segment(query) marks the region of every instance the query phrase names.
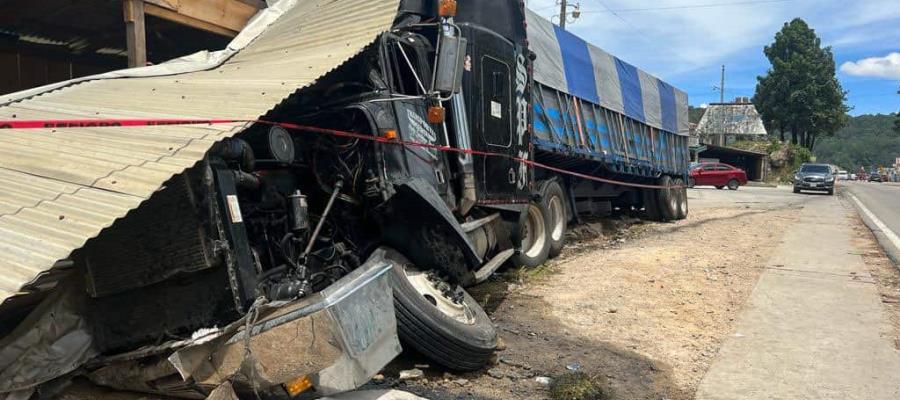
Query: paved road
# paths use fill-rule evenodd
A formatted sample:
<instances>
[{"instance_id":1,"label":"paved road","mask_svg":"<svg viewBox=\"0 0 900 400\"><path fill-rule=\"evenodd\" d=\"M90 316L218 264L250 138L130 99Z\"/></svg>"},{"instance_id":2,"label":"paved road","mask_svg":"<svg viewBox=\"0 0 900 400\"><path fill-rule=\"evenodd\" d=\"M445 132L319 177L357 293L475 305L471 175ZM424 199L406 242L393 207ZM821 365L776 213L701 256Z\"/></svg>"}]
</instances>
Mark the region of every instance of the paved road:
<instances>
[{"instance_id":1,"label":"paved road","mask_svg":"<svg viewBox=\"0 0 900 400\"><path fill-rule=\"evenodd\" d=\"M858 250L854 248L851 219L857 211L839 196L794 195L784 188L779 188L755 197L749 190L745 195L768 201L780 196L787 202L799 201L802 208L799 221L786 232L736 322L735 330L723 345L698 390L697 398L702 400L735 399L844 399L888 400L900 399L900 353L893 344L893 331L873 280Z\"/></svg>"},{"instance_id":2,"label":"paved road","mask_svg":"<svg viewBox=\"0 0 900 400\"><path fill-rule=\"evenodd\" d=\"M895 262L900 264L900 185L894 184L885 184L861 182L846 182L843 187L846 192L855 196L866 210L860 209L860 213L875 233L883 247Z\"/></svg>"}]
</instances>

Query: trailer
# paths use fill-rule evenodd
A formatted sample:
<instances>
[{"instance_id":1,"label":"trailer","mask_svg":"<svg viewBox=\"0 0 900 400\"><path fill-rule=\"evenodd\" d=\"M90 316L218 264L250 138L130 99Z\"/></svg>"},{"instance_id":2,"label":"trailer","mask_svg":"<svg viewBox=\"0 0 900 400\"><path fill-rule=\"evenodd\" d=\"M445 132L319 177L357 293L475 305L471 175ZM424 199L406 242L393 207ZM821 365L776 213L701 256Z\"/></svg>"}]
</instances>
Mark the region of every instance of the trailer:
<instances>
[{"instance_id":1,"label":"trailer","mask_svg":"<svg viewBox=\"0 0 900 400\"><path fill-rule=\"evenodd\" d=\"M224 386L242 395L277 398L322 396L360 386L406 346L453 370L477 370L489 360L498 344L492 321L465 288L484 281L503 265L536 266L562 251L566 228L585 214L625 208L663 222L687 216L684 182L687 173L686 100L684 93L535 16L519 1L433 0L283 0L258 14L225 51L191 56L155 66L79 79L0 97L0 180L9 190L0 193L0 291L0 393L50 393L78 374L109 387L190 398L204 397Z\"/></svg>"}]
</instances>

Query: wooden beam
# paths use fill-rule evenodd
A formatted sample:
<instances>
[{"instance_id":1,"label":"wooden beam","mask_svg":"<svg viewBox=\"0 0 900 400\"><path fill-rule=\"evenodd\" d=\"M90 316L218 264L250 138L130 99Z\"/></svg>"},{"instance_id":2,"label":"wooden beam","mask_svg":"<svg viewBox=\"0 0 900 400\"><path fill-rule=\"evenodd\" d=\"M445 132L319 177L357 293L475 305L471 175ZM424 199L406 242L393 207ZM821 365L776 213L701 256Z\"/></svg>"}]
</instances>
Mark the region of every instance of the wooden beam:
<instances>
[{"instance_id":1,"label":"wooden beam","mask_svg":"<svg viewBox=\"0 0 900 400\"><path fill-rule=\"evenodd\" d=\"M129 68L146 66L147 62L144 2L141 0L124 0L123 5L124 19L126 26L126 35L128 59Z\"/></svg>"},{"instance_id":2,"label":"wooden beam","mask_svg":"<svg viewBox=\"0 0 900 400\"><path fill-rule=\"evenodd\" d=\"M259 10L259 6L243 0L145 0L147 13L155 16L200 29L229 36L233 36L243 28L251 17Z\"/></svg>"},{"instance_id":3,"label":"wooden beam","mask_svg":"<svg viewBox=\"0 0 900 400\"><path fill-rule=\"evenodd\" d=\"M233 37L237 35L238 31L232 30L184 15L177 12L148 3L145 6L145 12L150 15L164 19L183 25L221 35L228 37Z\"/></svg>"}]
</instances>

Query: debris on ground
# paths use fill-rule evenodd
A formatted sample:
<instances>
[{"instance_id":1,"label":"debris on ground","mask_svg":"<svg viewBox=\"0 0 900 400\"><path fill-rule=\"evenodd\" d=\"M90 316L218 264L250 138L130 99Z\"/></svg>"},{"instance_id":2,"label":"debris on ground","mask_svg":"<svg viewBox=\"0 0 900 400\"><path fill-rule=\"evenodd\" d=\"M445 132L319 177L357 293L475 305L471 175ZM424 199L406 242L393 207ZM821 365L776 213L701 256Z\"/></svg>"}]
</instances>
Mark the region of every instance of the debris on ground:
<instances>
[{"instance_id":1,"label":"debris on ground","mask_svg":"<svg viewBox=\"0 0 900 400\"><path fill-rule=\"evenodd\" d=\"M399 379L402 381L420 379L424 377L424 373L421 369L413 368L414 369L404 370L400 371L399 375Z\"/></svg>"}]
</instances>

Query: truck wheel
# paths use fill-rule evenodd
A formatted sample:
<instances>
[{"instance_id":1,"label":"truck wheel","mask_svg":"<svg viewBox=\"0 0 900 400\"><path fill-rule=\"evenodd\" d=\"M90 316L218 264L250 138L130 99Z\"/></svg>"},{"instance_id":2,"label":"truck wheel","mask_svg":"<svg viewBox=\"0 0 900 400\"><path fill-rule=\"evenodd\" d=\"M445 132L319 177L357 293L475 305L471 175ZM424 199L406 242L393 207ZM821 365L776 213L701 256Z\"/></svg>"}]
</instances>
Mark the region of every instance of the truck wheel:
<instances>
[{"instance_id":1,"label":"truck wheel","mask_svg":"<svg viewBox=\"0 0 900 400\"><path fill-rule=\"evenodd\" d=\"M549 257L555 257L560 254L565 244L565 237L567 226L566 198L560 184L555 180L547 180L541 186L541 202L548 212L549 222L548 228L549 240Z\"/></svg>"},{"instance_id":2,"label":"truck wheel","mask_svg":"<svg viewBox=\"0 0 900 400\"><path fill-rule=\"evenodd\" d=\"M643 201L644 208L648 219L652 221L662 221L657 202L657 189L642 189Z\"/></svg>"},{"instance_id":3,"label":"truck wheel","mask_svg":"<svg viewBox=\"0 0 900 400\"><path fill-rule=\"evenodd\" d=\"M463 371L477 370L486 364L496 349L497 343L497 333L491 321L478 303L461 287L447 283L434 272L418 268L397 251L389 249L386 257L395 262L395 266L391 272L395 310L398 324L398 334L403 343L413 348L435 362L451 369Z\"/></svg>"},{"instance_id":4,"label":"truck wheel","mask_svg":"<svg viewBox=\"0 0 900 400\"><path fill-rule=\"evenodd\" d=\"M677 189L677 193L678 201L676 211L676 220L682 220L686 218L689 212L687 194L683 179L677 178L673 181L676 186L683 186L679 189Z\"/></svg>"},{"instance_id":5,"label":"truck wheel","mask_svg":"<svg viewBox=\"0 0 900 400\"><path fill-rule=\"evenodd\" d=\"M547 209L542 203L531 201L528 206L525 222L521 225L521 230L518 236L520 239L520 251L517 251L512 260L515 265L531 268L537 267L543 264L548 258L550 250L550 240L548 227L551 226Z\"/></svg>"},{"instance_id":6,"label":"truck wheel","mask_svg":"<svg viewBox=\"0 0 900 400\"><path fill-rule=\"evenodd\" d=\"M732 179L728 181L727 186L729 190L738 190L738 189L740 185L738 181L734 179Z\"/></svg>"},{"instance_id":7,"label":"truck wheel","mask_svg":"<svg viewBox=\"0 0 900 400\"><path fill-rule=\"evenodd\" d=\"M678 189L670 188L673 184L672 178L668 176L663 176L658 180L657 184L668 188L664 189L657 189L657 202L659 209L660 216L663 221L671 221L676 219L678 196Z\"/></svg>"}]
</instances>

